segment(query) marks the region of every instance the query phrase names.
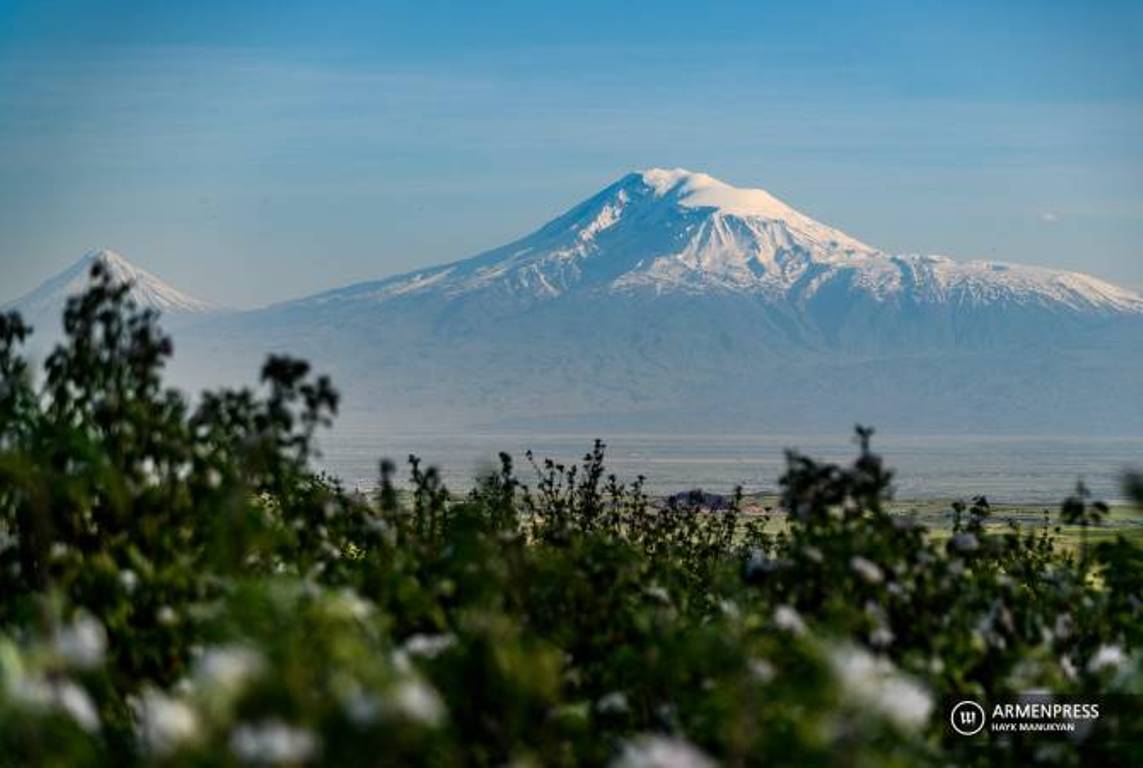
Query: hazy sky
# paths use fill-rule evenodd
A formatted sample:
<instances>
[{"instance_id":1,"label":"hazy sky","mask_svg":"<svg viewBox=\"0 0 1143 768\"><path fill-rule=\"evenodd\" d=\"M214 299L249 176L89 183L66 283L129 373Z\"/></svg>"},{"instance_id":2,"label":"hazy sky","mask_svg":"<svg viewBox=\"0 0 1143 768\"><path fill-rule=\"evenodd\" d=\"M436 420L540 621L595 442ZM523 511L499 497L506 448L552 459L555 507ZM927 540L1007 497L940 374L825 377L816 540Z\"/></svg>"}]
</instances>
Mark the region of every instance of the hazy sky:
<instances>
[{"instance_id":1,"label":"hazy sky","mask_svg":"<svg viewBox=\"0 0 1143 768\"><path fill-rule=\"evenodd\" d=\"M517 2L513 0L376 2L71 2L0 0L0 301L18 296L95 246L111 247L192 294L236 306L256 305L465 256L524 234L631 169L682 165L742 186L761 186L808 213L886 250L1037 263L1085 271L1143 290L1143 2L708 2Z\"/></svg>"}]
</instances>

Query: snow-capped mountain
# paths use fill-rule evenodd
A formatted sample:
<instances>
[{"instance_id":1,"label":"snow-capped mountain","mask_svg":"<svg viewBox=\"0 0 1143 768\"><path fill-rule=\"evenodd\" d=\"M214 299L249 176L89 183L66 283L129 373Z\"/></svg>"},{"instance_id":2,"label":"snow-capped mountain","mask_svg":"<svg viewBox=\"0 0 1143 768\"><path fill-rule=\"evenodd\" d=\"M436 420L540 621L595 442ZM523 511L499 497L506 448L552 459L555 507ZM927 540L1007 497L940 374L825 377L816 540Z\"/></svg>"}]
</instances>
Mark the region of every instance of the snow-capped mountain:
<instances>
[{"instance_id":1,"label":"snow-capped mountain","mask_svg":"<svg viewBox=\"0 0 1143 768\"><path fill-rule=\"evenodd\" d=\"M1062 271L989 262L957 262L942 256L891 255L804 215L763 190L734 188L704 174L656 169L627 175L526 237L469 259L332 291L224 319L182 335L183 369L190 375L227 369L230 380L249 379L257 356L271 350L299 354L333 374L355 423L406 424L415 429L472 424L653 428L671 424L708 429L802 428L813 425L843 430L856 419L898 428L1143 430L1143 415L1125 405L1143 400L1143 298L1091 277Z\"/></svg>"},{"instance_id":2,"label":"snow-capped mountain","mask_svg":"<svg viewBox=\"0 0 1143 768\"><path fill-rule=\"evenodd\" d=\"M343 289L299 302L304 305L349 301L381 302L399 297L434 296L450 301L484 292L527 302L553 300L577 294L737 294L802 310L841 287L851 296L889 304L948 304L963 307L981 307L1003 303L1040 306L1054 312L1090 314L1143 313L1143 298L1086 275L993 262L958 262L939 256L890 255L807 216L760 189L738 189L705 174L681 170L654 169L630 174L528 236L497 249L460 262Z\"/></svg>"},{"instance_id":3,"label":"snow-capped mountain","mask_svg":"<svg viewBox=\"0 0 1143 768\"><path fill-rule=\"evenodd\" d=\"M130 296L139 307L157 310L168 327L178 327L210 317L222 311L219 306L190 296L174 288L149 272L133 264L115 251L102 249L88 252L71 266L22 297L0 308L4 311L17 310L37 329L36 341L49 341L60 331L60 319L68 298L80 293L88 286L93 265L98 262L104 265L117 282L132 284Z\"/></svg>"},{"instance_id":4,"label":"snow-capped mountain","mask_svg":"<svg viewBox=\"0 0 1143 768\"><path fill-rule=\"evenodd\" d=\"M104 249L89 251L70 267L42 284L30 293L9 304L7 308L15 308L38 314L46 310L54 310L64 304L68 298L82 292L88 285L92 268L97 262L102 263L117 282L127 282L132 284L131 296L139 306L154 309L164 313L206 313L217 311L218 307L208 302L194 298L172 287L154 275L136 266L115 251Z\"/></svg>"}]
</instances>

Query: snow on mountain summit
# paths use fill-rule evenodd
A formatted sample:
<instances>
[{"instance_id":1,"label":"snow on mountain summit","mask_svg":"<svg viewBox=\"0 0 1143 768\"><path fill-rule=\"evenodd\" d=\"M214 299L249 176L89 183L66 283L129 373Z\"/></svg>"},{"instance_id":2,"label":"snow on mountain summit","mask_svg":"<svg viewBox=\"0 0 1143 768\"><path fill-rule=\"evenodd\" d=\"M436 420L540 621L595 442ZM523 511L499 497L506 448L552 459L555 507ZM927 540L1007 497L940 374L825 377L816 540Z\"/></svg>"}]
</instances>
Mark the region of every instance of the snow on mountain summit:
<instances>
[{"instance_id":1,"label":"snow on mountain summit","mask_svg":"<svg viewBox=\"0 0 1143 768\"><path fill-rule=\"evenodd\" d=\"M717 208L726 212L747 216L757 216L774 219L787 219L799 214L787 205L762 189L744 189L736 188L707 174L694 172L679 168L670 170L658 168L652 168L636 174L646 184L653 189L656 196L662 198L673 194L683 206L697 208Z\"/></svg>"},{"instance_id":2,"label":"snow on mountain summit","mask_svg":"<svg viewBox=\"0 0 1143 768\"><path fill-rule=\"evenodd\" d=\"M88 286L93 265L98 262L103 264L117 282L132 284L131 296L140 307L158 310L166 316L183 315L201 315L219 310L215 305L190 296L172 287L149 272L135 265L113 250L99 249L90 251L72 265L31 292L9 304L6 308L15 309L34 319L58 317L68 298L82 292Z\"/></svg>"},{"instance_id":3,"label":"snow on mountain summit","mask_svg":"<svg viewBox=\"0 0 1143 768\"><path fill-rule=\"evenodd\" d=\"M761 188L736 188L710 175L677 168L671 170L652 168L635 175L653 190L658 197L674 199L678 205L689 208L714 209L723 214L750 219L760 219L783 222L792 229L826 242L833 241L849 250L871 252L875 249L840 231L826 226L791 207Z\"/></svg>"}]
</instances>

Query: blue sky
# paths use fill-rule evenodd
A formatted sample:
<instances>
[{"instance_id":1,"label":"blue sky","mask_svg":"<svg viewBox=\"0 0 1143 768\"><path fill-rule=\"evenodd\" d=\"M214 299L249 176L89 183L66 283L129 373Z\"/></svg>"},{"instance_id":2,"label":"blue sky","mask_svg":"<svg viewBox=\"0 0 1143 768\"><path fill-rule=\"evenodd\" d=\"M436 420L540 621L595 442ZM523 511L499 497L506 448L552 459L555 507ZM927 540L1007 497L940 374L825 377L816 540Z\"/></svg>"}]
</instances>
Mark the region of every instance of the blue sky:
<instances>
[{"instance_id":1,"label":"blue sky","mask_svg":"<svg viewBox=\"0 0 1143 768\"><path fill-rule=\"evenodd\" d=\"M1143 3L1106 2L647 2L290 2L71 2L0 0L0 299L14 298L96 246L112 247L190 293L236 306L256 305L468 255L524 234L631 169L675 165L708 172L739 186L761 186L802 210L886 250L1037 263L1084 271L1143 290Z\"/></svg>"}]
</instances>

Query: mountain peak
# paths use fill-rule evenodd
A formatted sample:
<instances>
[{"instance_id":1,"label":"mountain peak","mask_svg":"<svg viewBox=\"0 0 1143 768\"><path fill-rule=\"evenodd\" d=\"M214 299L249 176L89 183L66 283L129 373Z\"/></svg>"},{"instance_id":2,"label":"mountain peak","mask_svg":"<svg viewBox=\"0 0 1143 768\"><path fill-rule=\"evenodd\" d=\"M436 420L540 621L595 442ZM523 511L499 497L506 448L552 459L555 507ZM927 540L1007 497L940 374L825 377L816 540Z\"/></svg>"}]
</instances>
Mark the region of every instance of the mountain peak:
<instances>
[{"instance_id":1,"label":"mountain peak","mask_svg":"<svg viewBox=\"0 0 1143 768\"><path fill-rule=\"evenodd\" d=\"M736 187L709 174L680 168L669 169L655 167L631 174L628 178L649 190L653 197L685 209L710 210L721 215L756 221L781 222L792 232L801 234L819 242L833 242L840 250L871 253L878 250L849 235L815 220L761 188Z\"/></svg>"},{"instance_id":2,"label":"mountain peak","mask_svg":"<svg viewBox=\"0 0 1143 768\"><path fill-rule=\"evenodd\" d=\"M685 207L704 208L716 208L731 214L784 220L800 214L783 202L764 190L757 188L737 188L708 174L679 168L672 169L652 168L637 174L644 183L652 189L657 197L672 197Z\"/></svg>"},{"instance_id":3,"label":"mountain peak","mask_svg":"<svg viewBox=\"0 0 1143 768\"><path fill-rule=\"evenodd\" d=\"M116 282L131 284L131 297L140 307L158 310L166 315L192 315L209 313L220 309L215 305L190 296L174 288L156 276L132 263L116 251L106 248L99 248L87 252L75 263L31 292L7 306L33 318L58 315L69 297L82 292L89 284L92 267L97 263L103 264Z\"/></svg>"},{"instance_id":4,"label":"mountain peak","mask_svg":"<svg viewBox=\"0 0 1143 768\"><path fill-rule=\"evenodd\" d=\"M101 248L88 251L80 260L81 263L88 263L101 262L112 265L130 265L127 259L116 251L106 248Z\"/></svg>"},{"instance_id":5,"label":"mountain peak","mask_svg":"<svg viewBox=\"0 0 1143 768\"><path fill-rule=\"evenodd\" d=\"M145 273L116 251L106 248L101 248L87 251L67 272L77 271L81 276L88 277L93 266L98 263L103 265L118 282L136 281L140 275Z\"/></svg>"}]
</instances>

